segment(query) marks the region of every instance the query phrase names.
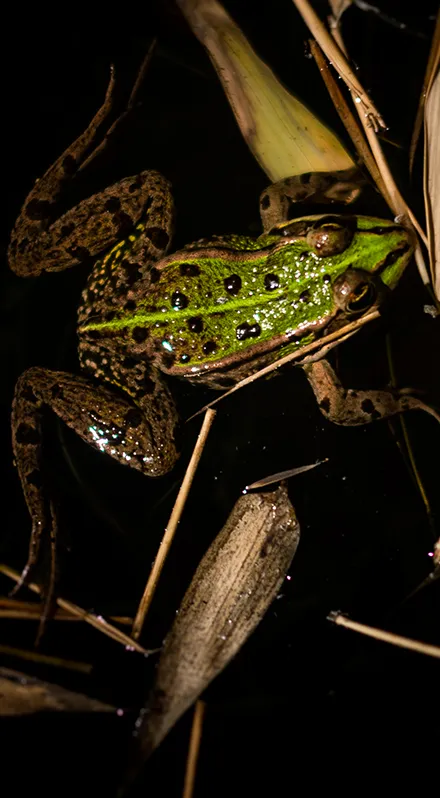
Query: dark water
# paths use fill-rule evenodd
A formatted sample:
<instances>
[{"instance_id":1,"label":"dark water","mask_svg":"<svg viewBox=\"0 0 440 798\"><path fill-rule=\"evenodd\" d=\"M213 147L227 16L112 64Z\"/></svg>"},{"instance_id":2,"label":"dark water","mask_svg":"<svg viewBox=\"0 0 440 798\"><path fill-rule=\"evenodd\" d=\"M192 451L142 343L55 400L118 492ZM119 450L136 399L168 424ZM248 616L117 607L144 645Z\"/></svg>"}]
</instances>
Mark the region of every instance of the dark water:
<instances>
[{"instance_id":1,"label":"dark water","mask_svg":"<svg viewBox=\"0 0 440 798\"><path fill-rule=\"evenodd\" d=\"M357 429L336 428L322 418L301 372L291 368L278 377L249 387L222 403L142 639L147 647L160 646L199 559L221 526L244 485L266 474L328 457L328 463L291 481L289 491L302 526L301 544L280 596L251 640L206 693L207 711L195 796L290 794L357 786L360 775L397 780L412 767L419 783L431 773L430 745L437 733L432 716L439 676L437 661L367 640L332 626L325 618L331 610L342 610L357 620L440 645L437 586L405 599L429 572L434 535L439 536L439 430L434 420L417 413L406 418L414 453L437 524L434 531L398 446L399 424L380 423ZM258 231L258 195L268 182L244 144L209 61L170 2L138 10L127 7L91 20L76 8L64 17L40 10L23 20L21 8L13 9L12 47L5 56L4 132L7 137L3 166L5 207L2 229L4 250L21 203L35 180L86 125L103 98L110 63L115 62L123 102L153 32L158 31L159 47L142 91L143 107L83 183L84 194L144 168L157 168L173 181L178 214L175 246L212 233ZM60 513L65 552L61 594L105 614L133 615L201 421L186 424L182 460L171 475L152 482L92 451L60 423L47 417L46 454ZM11 783L3 794L24 795L36 787L46 795L110 795L129 739L130 723L150 684L155 666L78 624L58 624L47 634L45 651L95 664L90 678L34 666L34 674L129 709L126 718L53 716L2 721L2 747L10 758ZM66 272L24 282L4 268L2 299L2 367L3 517L0 558L19 568L24 560L30 526L10 451L9 414L14 384L19 374L31 364L76 371L74 312L86 271ZM407 154L437 3L419 3L410 13L397 2L379 5L407 23L411 32L398 30L355 8L347 16L345 39L359 66L361 78L387 121L393 145L385 145L387 155L414 210L422 217L421 161L418 157L413 184L407 178ZM412 265L396 292L389 320L358 335L338 352L338 370L346 385L381 388L388 380L384 334L389 330L398 382L427 392L429 402L440 406L438 367L439 328L422 307L430 301ZM272 0L267 6L236 1L226 4L258 50L288 86L344 138L314 62L303 55L306 32L291 3ZM140 795L180 796L191 719L186 716L149 763ZM28 622L1 621L0 643L31 648L36 627ZM185 418L213 397L206 391L179 384L173 387ZM22 661L2 655L1 665L27 670ZM379 201L374 213L390 215ZM0 588L5 594L11 585L2 578Z\"/></svg>"}]
</instances>

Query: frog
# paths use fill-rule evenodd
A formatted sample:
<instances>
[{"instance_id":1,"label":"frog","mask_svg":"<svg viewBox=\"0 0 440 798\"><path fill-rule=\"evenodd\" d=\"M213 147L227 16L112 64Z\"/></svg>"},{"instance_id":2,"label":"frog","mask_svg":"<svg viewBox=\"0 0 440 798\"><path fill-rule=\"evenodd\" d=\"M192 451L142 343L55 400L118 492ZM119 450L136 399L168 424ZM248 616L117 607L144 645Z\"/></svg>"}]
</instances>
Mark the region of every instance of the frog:
<instances>
[{"instance_id":1,"label":"frog","mask_svg":"<svg viewBox=\"0 0 440 798\"><path fill-rule=\"evenodd\" d=\"M114 84L111 80L103 103L84 132L61 155L29 192L13 229L8 252L10 268L22 277L63 270L88 261L93 264L78 307L78 374L31 366L17 380L12 407L13 454L32 523L28 555L16 591L28 581L38 562L42 540L51 550L49 596L53 596L57 556L57 517L42 475L42 416L48 408L89 445L149 477L159 477L171 471L179 455L179 415L167 380L174 377L223 391L263 367L378 307L398 282L412 256L413 244L411 233L395 221L351 214L311 214L291 219L288 212L296 198L341 188L341 180L316 175L287 179L266 189L259 200L263 231L258 237L231 234L201 239L170 255L175 208L169 181L157 171L147 170L121 180L61 213L59 208L71 183L102 147L104 126L113 107ZM340 383L329 361L318 357L303 368L323 415L337 424L362 425L422 406L417 398L392 391L346 390Z\"/></svg>"}]
</instances>

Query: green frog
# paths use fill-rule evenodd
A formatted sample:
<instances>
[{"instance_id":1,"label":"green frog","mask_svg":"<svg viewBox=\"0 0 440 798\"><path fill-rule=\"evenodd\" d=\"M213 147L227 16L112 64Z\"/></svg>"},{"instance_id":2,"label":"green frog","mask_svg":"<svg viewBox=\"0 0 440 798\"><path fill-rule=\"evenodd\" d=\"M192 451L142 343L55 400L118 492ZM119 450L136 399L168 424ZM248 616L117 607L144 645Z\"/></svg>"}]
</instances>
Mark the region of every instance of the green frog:
<instances>
[{"instance_id":1,"label":"green frog","mask_svg":"<svg viewBox=\"0 0 440 798\"><path fill-rule=\"evenodd\" d=\"M44 406L52 410L92 447L153 478L172 470L178 456L177 435L178 415L164 375L175 376L222 390L264 366L375 308L397 283L411 257L413 247L409 233L395 222L362 216L310 215L291 220L286 217L286 192L301 197L320 176L303 176L269 188L260 199L263 233L257 238L232 234L198 241L169 256L173 222L173 202L169 182L160 174L150 170L122 180L60 215L59 202L71 180L99 148L99 133L112 106L113 85L86 131L62 154L30 191L15 225L9 248L10 267L21 276L34 276L44 271L59 271L89 260L94 262L78 312L80 375L31 367L18 380L12 409L13 451L32 523L29 553L19 586L27 580L38 557L42 535L50 542L54 575L56 519L41 476L41 419ZM385 391L355 391L343 389L329 364L323 359L306 366L306 373L323 414L338 424L362 424L420 406L417 399Z\"/></svg>"}]
</instances>

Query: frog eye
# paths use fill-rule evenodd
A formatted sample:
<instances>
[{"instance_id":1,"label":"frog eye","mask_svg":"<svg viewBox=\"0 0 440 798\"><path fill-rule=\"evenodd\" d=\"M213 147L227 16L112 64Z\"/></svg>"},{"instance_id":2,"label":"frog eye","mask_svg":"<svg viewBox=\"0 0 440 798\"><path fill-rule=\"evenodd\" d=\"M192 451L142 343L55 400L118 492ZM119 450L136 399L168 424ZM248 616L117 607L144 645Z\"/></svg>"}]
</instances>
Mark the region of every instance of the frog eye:
<instances>
[{"instance_id":1,"label":"frog eye","mask_svg":"<svg viewBox=\"0 0 440 798\"><path fill-rule=\"evenodd\" d=\"M353 316L363 314L368 310L377 302L378 296L378 290L376 285L369 274L361 270L349 268L345 273L341 275L335 280L333 288L335 302L340 309Z\"/></svg>"},{"instance_id":2,"label":"frog eye","mask_svg":"<svg viewBox=\"0 0 440 798\"><path fill-rule=\"evenodd\" d=\"M360 282L352 291L346 306L347 313L354 315L365 313L376 302L377 292L375 285L371 282Z\"/></svg>"},{"instance_id":3,"label":"frog eye","mask_svg":"<svg viewBox=\"0 0 440 798\"><path fill-rule=\"evenodd\" d=\"M309 245L319 257L328 257L339 254L345 251L350 244L352 240L354 232L350 225L334 220L327 221L321 220L316 226L308 231L307 236L307 242Z\"/></svg>"}]
</instances>

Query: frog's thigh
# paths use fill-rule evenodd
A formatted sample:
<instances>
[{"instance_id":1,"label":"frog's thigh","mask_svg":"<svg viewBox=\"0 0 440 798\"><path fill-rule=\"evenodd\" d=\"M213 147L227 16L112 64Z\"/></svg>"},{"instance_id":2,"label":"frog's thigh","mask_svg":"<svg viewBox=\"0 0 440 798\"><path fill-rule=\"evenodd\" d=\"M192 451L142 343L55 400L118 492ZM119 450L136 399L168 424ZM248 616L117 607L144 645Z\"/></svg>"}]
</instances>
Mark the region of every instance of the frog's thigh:
<instances>
[{"instance_id":1,"label":"frog's thigh","mask_svg":"<svg viewBox=\"0 0 440 798\"><path fill-rule=\"evenodd\" d=\"M341 425L363 425L380 419L384 419L398 413L413 409L422 409L418 400L412 396L400 395L392 391L370 390L360 390L344 389L329 362L324 359L303 367L322 413L332 422Z\"/></svg>"},{"instance_id":2,"label":"frog's thigh","mask_svg":"<svg viewBox=\"0 0 440 798\"><path fill-rule=\"evenodd\" d=\"M154 408L149 418L155 421L154 433L149 420L147 407L141 408L128 396L121 395L82 376L36 368L32 368L23 374L17 382L12 415L14 452L27 499L27 485L36 486L40 481L38 473L40 460L41 432L41 411L44 406L49 407L86 442L117 460L150 476L160 476L170 470L178 456L171 431L161 430ZM168 422L165 415L162 422Z\"/></svg>"},{"instance_id":3,"label":"frog's thigh","mask_svg":"<svg viewBox=\"0 0 440 798\"><path fill-rule=\"evenodd\" d=\"M156 259L162 256L170 243L173 223L173 201L169 183L159 172L145 171L137 175L125 178L81 202L44 229L26 228L26 246L22 246L17 237L17 228L12 235L9 252L10 266L19 276L35 276L44 271L60 271L96 257L130 234L139 222L143 224L143 235L151 244ZM21 216L27 214L25 205Z\"/></svg>"}]
</instances>

